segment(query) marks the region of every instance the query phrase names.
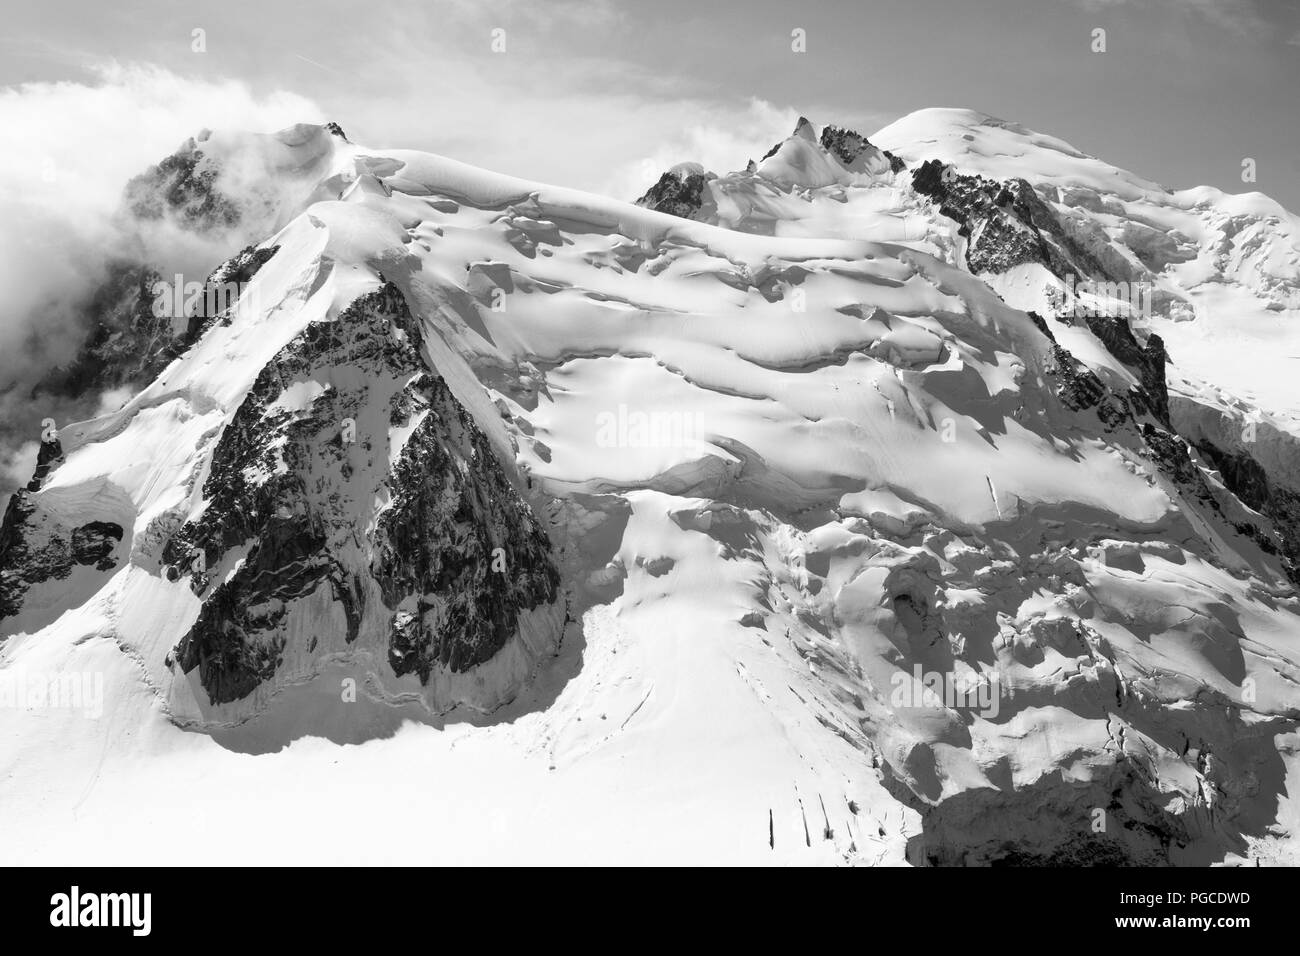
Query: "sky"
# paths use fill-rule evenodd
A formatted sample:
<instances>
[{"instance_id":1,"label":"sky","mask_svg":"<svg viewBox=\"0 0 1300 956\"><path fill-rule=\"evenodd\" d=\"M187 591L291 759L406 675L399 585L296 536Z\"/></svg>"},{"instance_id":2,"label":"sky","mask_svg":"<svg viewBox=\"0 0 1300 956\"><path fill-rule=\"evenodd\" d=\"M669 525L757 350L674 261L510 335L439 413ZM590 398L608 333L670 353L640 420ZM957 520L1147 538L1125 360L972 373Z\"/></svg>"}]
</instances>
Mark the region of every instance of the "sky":
<instances>
[{"instance_id":1,"label":"sky","mask_svg":"<svg viewBox=\"0 0 1300 956\"><path fill-rule=\"evenodd\" d=\"M790 131L798 114L870 133L901 115L926 106L967 106L1060 137L1084 151L1174 188L1207 183L1235 193L1256 188L1300 210L1300 0L847 0L843 2L550 0L386 0L382 3L263 0L46 0L38 4L0 0L0 142L12 165L14 153L73 174L111 152L113 169L150 164L198 128L232 124L263 130L297 121L336 120L355 142L426 149L503 172L635 199L666 166L692 159L720 172L738 168ZM1242 184L1244 158L1256 161L1257 183ZM1096 29L1105 29L1105 52L1094 52ZM795 30L803 31L804 51L793 50Z\"/></svg>"}]
</instances>

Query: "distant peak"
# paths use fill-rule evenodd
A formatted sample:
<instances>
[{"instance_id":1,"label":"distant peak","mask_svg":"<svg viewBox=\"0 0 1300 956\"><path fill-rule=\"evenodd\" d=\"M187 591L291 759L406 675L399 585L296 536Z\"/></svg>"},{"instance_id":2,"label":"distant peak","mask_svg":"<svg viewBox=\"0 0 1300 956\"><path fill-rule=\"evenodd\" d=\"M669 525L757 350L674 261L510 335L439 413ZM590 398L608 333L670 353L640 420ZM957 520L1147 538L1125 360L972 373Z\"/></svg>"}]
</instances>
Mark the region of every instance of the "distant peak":
<instances>
[{"instance_id":1,"label":"distant peak","mask_svg":"<svg viewBox=\"0 0 1300 956\"><path fill-rule=\"evenodd\" d=\"M817 134L812 124L806 117L800 116L791 136L774 144L761 158L760 163L776 154L784 144L793 138L800 138L812 143L817 143Z\"/></svg>"}]
</instances>

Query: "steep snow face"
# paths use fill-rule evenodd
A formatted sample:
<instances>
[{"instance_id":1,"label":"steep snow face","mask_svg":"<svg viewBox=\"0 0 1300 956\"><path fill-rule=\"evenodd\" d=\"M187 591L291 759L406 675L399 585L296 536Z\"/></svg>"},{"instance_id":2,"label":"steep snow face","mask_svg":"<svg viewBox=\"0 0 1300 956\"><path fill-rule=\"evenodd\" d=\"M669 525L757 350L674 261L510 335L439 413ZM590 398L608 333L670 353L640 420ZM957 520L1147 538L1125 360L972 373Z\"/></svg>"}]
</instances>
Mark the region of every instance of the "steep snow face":
<instances>
[{"instance_id":1,"label":"steep snow face","mask_svg":"<svg viewBox=\"0 0 1300 956\"><path fill-rule=\"evenodd\" d=\"M0 812L18 822L14 856L77 851L53 835L69 813L129 829L179 798L232 855L287 856L241 839L260 790L296 806L321 785L344 787L353 800L389 800L391 787L438 791L445 811L393 853L415 858L927 863L1059 861L1201 862L1294 856L1300 610L1278 536L1258 503L1243 502L1172 432L1158 354L1119 324L1071 325L1015 309L959 263L966 239L883 150L842 130L817 139L805 124L752 171L720 178L678 168L657 198L694 207L689 218L486 172L431 154L345 145L302 209L262 245L274 249L233 306L119 413L63 429L4 528L1 673L104 675L112 730L88 733L74 712L13 713L0 766L67 782L69 748L95 773L41 798L5 792ZM359 772L325 784L321 762L346 761ZM167 858L170 847L147 846L131 858ZM313 736L362 746L324 751ZM290 837L317 832L306 813Z\"/></svg>"}]
</instances>

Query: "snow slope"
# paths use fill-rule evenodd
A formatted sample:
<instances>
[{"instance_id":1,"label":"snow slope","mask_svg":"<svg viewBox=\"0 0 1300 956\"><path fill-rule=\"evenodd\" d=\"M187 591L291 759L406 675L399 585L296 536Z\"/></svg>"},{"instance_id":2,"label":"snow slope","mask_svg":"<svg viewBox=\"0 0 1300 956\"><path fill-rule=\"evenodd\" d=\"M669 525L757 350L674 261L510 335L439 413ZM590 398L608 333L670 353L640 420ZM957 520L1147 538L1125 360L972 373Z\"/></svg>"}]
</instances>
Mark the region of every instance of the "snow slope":
<instances>
[{"instance_id":1,"label":"snow slope","mask_svg":"<svg viewBox=\"0 0 1300 956\"><path fill-rule=\"evenodd\" d=\"M64 428L22 520L6 518L11 582L15 527L38 573L0 626L0 675L102 679L102 714L26 701L3 712L0 763L5 862L686 862L911 864L1043 860L1189 863L1294 860L1300 608L1266 520L1205 470L1140 398L1144 384L1094 336L1020 312L959 264L963 238L874 146L837 160L803 128L752 171L709 181L709 223L487 172L433 154L364 147L309 129L315 185L285 195L267 259L229 312L118 413ZM445 656L412 670L411 654L466 623L443 611L467 585L489 603L556 569L561 594L512 602L509 632L464 666ZM442 482L426 507L448 520L400 555L419 579L398 603L380 585L398 539L383 517L421 486L399 464L424 435ZM89 564L63 539L96 521L122 530ZM235 619L216 595L240 586L266 611ZM279 529L295 520L327 543L288 548ZM934 701L920 684L932 674L972 696ZM411 613L444 615L413 645L406 624ZM364 836L342 821L371 806L383 815ZM424 571L451 563L470 576L452 587ZM510 544L503 571L474 539ZM534 514L549 555L514 545L531 535ZM265 587L328 565L296 591ZM908 161L902 135L872 140ZM1281 267L1243 254L1238 272Z\"/></svg>"}]
</instances>

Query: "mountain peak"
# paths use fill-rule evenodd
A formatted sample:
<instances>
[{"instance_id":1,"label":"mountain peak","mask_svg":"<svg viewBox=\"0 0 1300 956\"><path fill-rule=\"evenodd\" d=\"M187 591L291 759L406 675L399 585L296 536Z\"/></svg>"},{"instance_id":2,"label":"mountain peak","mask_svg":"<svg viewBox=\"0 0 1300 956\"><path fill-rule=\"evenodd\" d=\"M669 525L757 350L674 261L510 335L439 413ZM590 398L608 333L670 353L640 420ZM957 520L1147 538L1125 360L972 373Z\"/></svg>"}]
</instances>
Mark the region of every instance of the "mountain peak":
<instances>
[{"instance_id":1,"label":"mountain peak","mask_svg":"<svg viewBox=\"0 0 1300 956\"><path fill-rule=\"evenodd\" d=\"M431 153L371 149L311 123L266 138L213 133L148 183L199 204L210 160L215 193L275 213L237 220L263 234L206 277L231 298L140 372L134 396L92 419L45 426L31 483L13 499L0 527L0 666L105 675L115 761L173 769L232 750L268 755L238 767L261 787L285 786L334 741L488 800L546 821L560 836L598 834L651 859L669 842L717 857L854 863L1237 862L1247 847L1279 843L1296 712L1300 427L1246 397L1224 398L1235 369L1197 357L1224 323L1241 334L1233 349L1265 369L1296 312L1292 219L1262 217L1208 194L1195 199L1088 177L1097 161L1009 124L947 125L914 113L911 138L801 122L753 171L716 175L697 162L668 168L636 205L482 170ZM67 713L13 709L6 745L56 780L103 758L104 739ZM155 327L141 273L118 277L136 335L106 353L146 349ZM638 796L689 800L700 827L659 827ZM1227 295L1233 310L1206 326L1179 310ZM79 777L68 801L113 816ZM212 824L246 835L249 820L225 806ZM1026 732L1070 744L1026 748ZM1098 806L1116 825L1095 830Z\"/></svg>"}]
</instances>

